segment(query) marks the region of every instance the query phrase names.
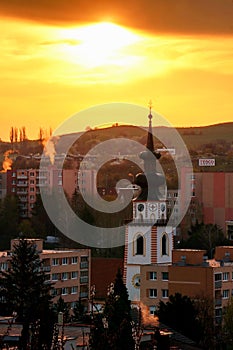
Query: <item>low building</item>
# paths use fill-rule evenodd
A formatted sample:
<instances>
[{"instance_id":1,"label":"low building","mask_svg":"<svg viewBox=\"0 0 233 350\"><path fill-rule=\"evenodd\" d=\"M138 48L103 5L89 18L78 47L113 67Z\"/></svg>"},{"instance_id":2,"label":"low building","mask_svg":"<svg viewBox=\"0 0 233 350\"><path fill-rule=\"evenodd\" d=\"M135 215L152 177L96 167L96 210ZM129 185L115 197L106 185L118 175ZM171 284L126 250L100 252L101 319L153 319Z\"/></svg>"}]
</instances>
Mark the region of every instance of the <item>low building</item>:
<instances>
[{"instance_id":1,"label":"low building","mask_svg":"<svg viewBox=\"0 0 233 350\"><path fill-rule=\"evenodd\" d=\"M141 266L141 281L140 285L141 293L141 302L147 306L148 310L151 314L155 313L160 300L167 302L170 295L179 293L192 299L200 297L206 298L213 301L213 310L216 324L221 323L223 310L233 294L233 246L220 246L216 248L214 259L208 259L204 250L188 249L174 249L172 252L172 264L154 264Z\"/></svg>"},{"instance_id":2,"label":"low building","mask_svg":"<svg viewBox=\"0 0 233 350\"><path fill-rule=\"evenodd\" d=\"M41 260L43 264L43 268L45 272L48 281L53 284L53 302L57 302L60 296L61 296L66 303L73 307L76 302L81 299L88 308L91 272L91 253L90 249L65 249L43 250L43 239L27 239L33 244L35 244ZM1 270L7 270L10 264L11 254L10 252L0 252L0 266ZM11 252L19 240L14 238L11 242Z\"/></svg>"}]
</instances>

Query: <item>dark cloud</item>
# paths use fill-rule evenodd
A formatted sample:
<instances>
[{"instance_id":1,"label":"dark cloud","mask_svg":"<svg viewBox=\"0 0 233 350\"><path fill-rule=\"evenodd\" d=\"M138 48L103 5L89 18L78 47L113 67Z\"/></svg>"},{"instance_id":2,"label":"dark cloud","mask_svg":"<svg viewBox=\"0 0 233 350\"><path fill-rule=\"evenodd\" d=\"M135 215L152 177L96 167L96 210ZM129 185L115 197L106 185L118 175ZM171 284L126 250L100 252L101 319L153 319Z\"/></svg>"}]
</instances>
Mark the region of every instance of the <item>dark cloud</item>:
<instances>
[{"instance_id":1,"label":"dark cloud","mask_svg":"<svg viewBox=\"0 0 233 350\"><path fill-rule=\"evenodd\" d=\"M233 27L232 23L233 13L233 0L127 0L68 0L42 0L38 1L24 0L1 0L0 7L0 12L2 16L7 16L36 21L49 24L72 25L88 22L104 20L111 20L123 25L130 26L142 30L151 31L157 33L206 34L229 35L233 34Z\"/></svg>"}]
</instances>

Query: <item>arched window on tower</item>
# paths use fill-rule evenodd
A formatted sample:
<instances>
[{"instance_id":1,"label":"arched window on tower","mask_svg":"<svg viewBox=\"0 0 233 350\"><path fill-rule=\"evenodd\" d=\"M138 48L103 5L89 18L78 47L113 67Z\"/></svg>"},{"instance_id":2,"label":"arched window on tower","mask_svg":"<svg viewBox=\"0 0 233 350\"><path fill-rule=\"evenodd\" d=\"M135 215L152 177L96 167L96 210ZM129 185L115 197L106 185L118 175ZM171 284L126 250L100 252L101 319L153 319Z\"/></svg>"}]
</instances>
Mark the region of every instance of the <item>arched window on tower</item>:
<instances>
[{"instance_id":1,"label":"arched window on tower","mask_svg":"<svg viewBox=\"0 0 233 350\"><path fill-rule=\"evenodd\" d=\"M138 235L136 241L136 255L143 255L144 251L144 239L142 235Z\"/></svg>"},{"instance_id":2,"label":"arched window on tower","mask_svg":"<svg viewBox=\"0 0 233 350\"><path fill-rule=\"evenodd\" d=\"M162 237L162 255L168 255L168 241L167 236L165 233Z\"/></svg>"}]
</instances>

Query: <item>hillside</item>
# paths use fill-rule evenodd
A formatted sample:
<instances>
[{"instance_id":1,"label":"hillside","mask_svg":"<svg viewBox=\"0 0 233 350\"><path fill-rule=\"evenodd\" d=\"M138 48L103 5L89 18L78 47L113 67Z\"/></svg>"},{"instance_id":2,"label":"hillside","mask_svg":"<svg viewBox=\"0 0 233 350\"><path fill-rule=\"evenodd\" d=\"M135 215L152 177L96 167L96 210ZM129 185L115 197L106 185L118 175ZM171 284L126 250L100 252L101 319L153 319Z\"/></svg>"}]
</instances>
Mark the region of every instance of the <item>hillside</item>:
<instances>
[{"instance_id":1,"label":"hillside","mask_svg":"<svg viewBox=\"0 0 233 350\"><path fill-rule=\"evenodd\" d=\"M194 161L195 167L195 157L204 156L210 157L214 156L219 158L215 171L233 171L232 155L233 151L233 122L206 126L202 127L196 127L176 128L190 152ZM130 139L142 144L146 143L147 134L146 129L139 127L126 125L122 126L116 125L108 128L89 130L83 133L66 135L60 137L65 143L69 143L71 138L77 135L78 139L72 146L68 152L72 154L85 154L89 151L96 145L106 140L119 138ZM13 160L19 155L28 155L42 152L42 143L37 140L28 140L11 144L10 142L0 142L0 161L2 162L4 158L4 153L8 150L15 150L10 156ZM167 127L154 127L154 132L159 137L162 135L166 140L166 144L173 148L173 140L171 136L171 128ZM119 141L118 150L116 150L114 145L108 144L108 152L112 152L112 154L125 154L129 153L134 154L134 149L126 149ZM154 141L155 147L159 147L164 146L155 137ZM19 162L19 167L22 162L22 168L26 164L23 160ZM59 144L56 150L60 154ZM31 163L27 162L29 167Z\"/></svg>"}]
</instances>

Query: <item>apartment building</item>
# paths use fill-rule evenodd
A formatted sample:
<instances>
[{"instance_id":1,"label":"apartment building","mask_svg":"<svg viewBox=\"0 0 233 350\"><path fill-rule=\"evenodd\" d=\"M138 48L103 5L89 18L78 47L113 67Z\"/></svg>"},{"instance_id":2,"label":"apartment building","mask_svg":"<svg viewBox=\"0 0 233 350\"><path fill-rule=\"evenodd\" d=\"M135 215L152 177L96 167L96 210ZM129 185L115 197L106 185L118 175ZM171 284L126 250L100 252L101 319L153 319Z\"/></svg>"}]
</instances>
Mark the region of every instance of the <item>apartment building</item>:
<instances>
[{"instance_id":1,"label":"apartment building","mask_svg":"<svg viewBox=\"0 0 233 350\"><path fill-rule=\"evenodd\" d=\"M50 191L55 185L57 189L58 188L62 188L62 172L55 168L51 167L44 170L34 168L32 169L15 169L7 170L6 175L6 182L5 195L8 194L17 195L19 200L20 217L25 218L30 217L36 201L36 197L40 192L40 188L46 188Z\"/></svg>"},{"instance_id":2,"label":"apartment building","mask_svg":"<svg viewBox=\"0 0 233 350\"><path fill-rule=\"evenodd\" d=\"M193 212L191 216L195 220L200 209L202 212L202 219L205 224L211 223L216 224L222 228L225 233L226 231L226 222L233 219L233 172L204 172L206 171L192 173L189 168L183 168L181 178L181 206L185 205L185 194L187 189L187 185L192 188L192 208Z\"/></svg>"},{"instance_id":3,"label":"apartment building","mask_svg":"<svg viewBox=\"0 0 233 350\"><path fill-rule=\"evenodd\" d=\"M221 246L216 247L215 258L208 260L204 250L180 249L174 249L172 252L172 263L168 264L141 266L141 281L140 285L141 293L141 302L148 307L148 311L153 315L161 299L166 303L170 295L177 293L190 297L192 299L199 297L204 297L213 302L213 312L216 324L221 323L223 310L233 294L233 246Z\"/></svg>"},{"instance_id":4,"label":"apartment building","mask_svg":"<svg viewBox=\"0 0 233 350\"><path fill-rule=\"evenodd\" d=\"M40 189L45 190L49 193L55 189L59 191L63 190L70 199L76 190L88 195L93 195L97 193L96 188L96 170L90 169L85 169L81 171L78 171L74 169L58 169L55 165L51 165L45 168L15 169L8 170L5 172L0 172L0 199L2 199L8 194L18 195L20 210L20 216L23 218L27 218L31 216L31 212L35 205L37 195L40 194Z\"/></svg>"},{"instance_id":5,"label":"apartment building","mask_svg":"<svg viewBox=\"0 0 233 350\"><path fill-rule=\"evenodd\" d=\"M53 302L55 303L59 299L60 295L66 303L70 304L72 308L76 302L81 299L86 307L88 307L91 273L91 253L90 249L70 249L48 250L43 250L43 239L28 239L33 245L35 244L41 260L43 264L43 268L45 272L47 280L53 284ZM11 257L11 252L14 248L15 245L17 245L18 239L11 240L11 251L9 252L0 252L0 270L7 270L9 266Z\"/></svg>"}]
</instances>

